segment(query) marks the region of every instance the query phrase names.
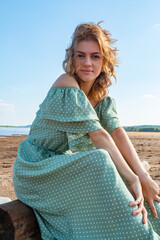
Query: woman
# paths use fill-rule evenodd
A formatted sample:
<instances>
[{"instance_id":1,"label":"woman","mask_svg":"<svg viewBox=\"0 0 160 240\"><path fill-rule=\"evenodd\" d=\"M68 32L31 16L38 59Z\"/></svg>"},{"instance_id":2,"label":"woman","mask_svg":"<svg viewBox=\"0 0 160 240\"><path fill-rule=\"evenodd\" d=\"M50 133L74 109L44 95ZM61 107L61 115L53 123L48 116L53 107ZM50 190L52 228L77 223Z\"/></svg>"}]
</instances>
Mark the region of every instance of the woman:
<instances>
[{"instance_id":1,"label":"woman","mask_svg":"<svg viewBox=\"0 0 160 240\"><path fill-rule=\"evenodd\" d=\"M57 239L74 240L115 240L160 239L160 223L157 212L160 214L160 207L159 188L142 166L138 157L128 137L118 120L114 100L107 96L107 89L111 83L111 76L115 77L115 67L117 63L116 50L112 46L113 41L108 31L104 30L100 24L79 24L74 33L71 45L66 52L66 56L63 66L66 73L59 77L52 86L42 104L32 125L28 138L20 144L14 168L14 186L17 197L23 202L32 207L39 223L42 237L45 240ZM122 177L128 182L128 188L124 183ZM149 205L144 206L144 197Z\"/></svg>"}]
</instances>

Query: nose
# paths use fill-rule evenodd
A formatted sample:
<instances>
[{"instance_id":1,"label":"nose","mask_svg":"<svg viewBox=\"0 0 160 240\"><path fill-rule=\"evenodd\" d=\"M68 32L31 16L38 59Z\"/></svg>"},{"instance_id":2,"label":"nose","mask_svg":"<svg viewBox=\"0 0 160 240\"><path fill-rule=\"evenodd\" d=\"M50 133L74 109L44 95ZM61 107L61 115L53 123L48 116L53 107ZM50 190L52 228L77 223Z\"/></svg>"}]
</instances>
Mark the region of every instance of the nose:
<instances>
[{"instance_id":1,"label":"nose","mask_svg":"<svg viewBox=\"0 0 160 240\"><path fill-rule=\"evenodd\" d=\"M84 64L83 62L84 66L88 66L86 67L91 66L91 60L89 56L86 56L84 59Z\"/></svg>"}]
</instances>

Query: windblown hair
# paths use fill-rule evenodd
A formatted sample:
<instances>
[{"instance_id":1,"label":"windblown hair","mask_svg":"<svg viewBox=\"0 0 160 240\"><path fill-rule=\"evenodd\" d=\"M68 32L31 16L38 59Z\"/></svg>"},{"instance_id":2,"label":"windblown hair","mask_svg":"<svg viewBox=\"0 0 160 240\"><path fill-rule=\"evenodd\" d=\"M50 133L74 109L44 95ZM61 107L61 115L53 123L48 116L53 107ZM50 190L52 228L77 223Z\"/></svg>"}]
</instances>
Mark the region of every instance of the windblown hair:
<instances>
[{"instance_id":1,"label":"windblown hair","mask_svg":"<svg viewBox=\"0 0 160 240\"><path fill-rule=\"evenodd\" d=\"M114 45L115 40L111 39L111 35L108 31L103 29L100 25L101 21L97 24L91 23L81 24L77 26L74 33L73 32L72 41L70 47L66 50L66 54L65 59L63 62L63 67L66 73L70 74L70 75L74 76L79 84L80 86L80 80L76 74L76 71L74 63L75 51L77 46L80 41L87 40L87 41L92 40L97 42L99 46L101 54L102 54L103 58L103 62L102 71L98 77L96 79L89 93L88 98L92 98L96 100L96 101L100 101L106 94L107 96L107 90L110 85L112 85L112 81L111 79L112 75L116 81L116 74L115 69L118 65L117 52L117 48L112 47L113 43Z\"/></svg>"}]
</instances>

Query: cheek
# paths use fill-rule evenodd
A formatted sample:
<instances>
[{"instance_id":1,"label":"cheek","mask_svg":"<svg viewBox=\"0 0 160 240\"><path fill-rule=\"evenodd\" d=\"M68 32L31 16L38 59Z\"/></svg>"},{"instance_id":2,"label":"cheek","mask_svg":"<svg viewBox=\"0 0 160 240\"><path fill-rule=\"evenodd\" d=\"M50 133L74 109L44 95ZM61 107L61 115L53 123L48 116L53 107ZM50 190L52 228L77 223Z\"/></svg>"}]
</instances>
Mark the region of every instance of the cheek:
<instances>
[{"instance_id":1,"label":"cheek","mask_svg":"<svg viewBox=\"0 0 160 240\"><path fill-rule=\"evenodd\" d=\"M78 67L78 63L76 59L75 58L73 62L75 67L76 69Z\"/></svg>"},{"instance_id":2,"label":"cheek","mask_svg":"<svg viewBox=\"0 0 160 240\"><path fill-rule=\"evenodd\" d=\"M75 64L76 70L79 66L79 64L76 60Z\"/></svg>"},{"instance_id":3,"label":"cheek","mask_svg":"<svg viewBox=\"0 0 160 240\"><path fill-rule=\"evenodd\" d=\"M78 64L76 60L74 60L73 63L75 71L76 74L78 70Z\"/></svg>"},{"instance_id":4,"label":"cheek","mask_svg":"<svg viewBox=\"0 0 160 240\"><path fill-rule=\"evenodd\" d=\"M79 69L80 69L81 65L78 61L75 61L74 65L75 64L76 73Z\"/></svg>"},{"instance_id":5,"label":"cheek","mask_svg":"<svg viewBox=\"0 0 160 240\"><path fill-rule=\"evenodd\" d=\"M102 70L103 65L101 61L98 65L97 63L97 70L101 72Z\"/></svg>"}]
</instances>

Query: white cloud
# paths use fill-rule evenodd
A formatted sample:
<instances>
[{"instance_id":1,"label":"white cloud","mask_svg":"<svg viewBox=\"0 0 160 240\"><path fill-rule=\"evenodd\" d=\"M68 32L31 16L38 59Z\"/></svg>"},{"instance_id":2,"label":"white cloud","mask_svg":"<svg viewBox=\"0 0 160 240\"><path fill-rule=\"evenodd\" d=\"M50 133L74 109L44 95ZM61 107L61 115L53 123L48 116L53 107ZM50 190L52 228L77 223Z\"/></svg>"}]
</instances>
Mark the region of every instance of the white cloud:
<instances>
[{"instance_id":1,"label":"white cloud","mask_svg":"<svg viewBox=\"0 0 160 240\"><path fill-rule=\"evenodd\" d=\"M0 100L0 113L4 114L8 114L9 113L14 114L15 112L15 105L13 104L9 104L5 102L1 99Z\"/></svg>"},{"instance_id":2,"label":"white cloud","mask_svg":"<svg viewBox=\"0 0 160 240\"><path fill-rule=\"evenodd\" d=\"M156 29L160 29L160 24L155 24L154 27Z\"/></svg>"},{"instance_id":3,"label":"white cloud","mask_svg":"<svg viewBox=\"0 0 160 240\"><path fill-rule=\"evenodd\" d=\"M150 94L146 94L141 96L143 98L148 98L153 99L154 97L154 95Z\"/></svg>"}]
</instances>

